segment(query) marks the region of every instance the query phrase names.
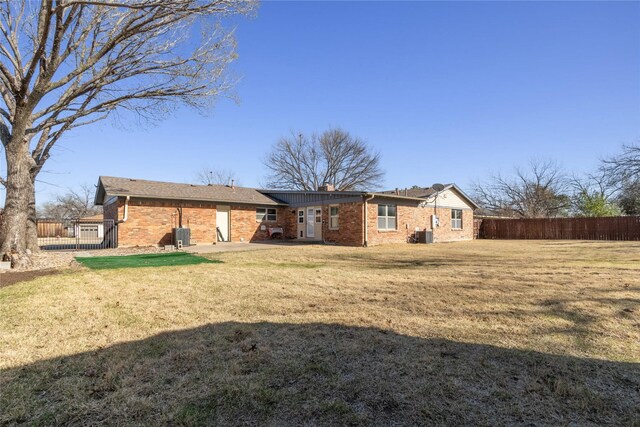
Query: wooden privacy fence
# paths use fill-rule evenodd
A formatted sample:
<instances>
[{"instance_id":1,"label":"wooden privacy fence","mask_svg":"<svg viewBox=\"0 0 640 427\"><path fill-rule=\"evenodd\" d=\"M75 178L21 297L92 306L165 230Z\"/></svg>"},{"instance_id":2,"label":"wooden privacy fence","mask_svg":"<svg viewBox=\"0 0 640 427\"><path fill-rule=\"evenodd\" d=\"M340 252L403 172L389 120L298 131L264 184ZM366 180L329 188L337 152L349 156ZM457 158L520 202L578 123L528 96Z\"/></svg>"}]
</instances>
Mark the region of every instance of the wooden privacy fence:
<instances>
[{"instance_id":1,"label":"wooden privacy fence","mask_svg":"<svg viewBox=\"0 0 640 427\"><path fill-rule=\"evenodd\" d=\"M516 219L482 219L479 229L479 238L488 239L550 239L599 240L640 241L640 216L626 216L624 217L562 218Z\"/></svg>"}]
</instances>

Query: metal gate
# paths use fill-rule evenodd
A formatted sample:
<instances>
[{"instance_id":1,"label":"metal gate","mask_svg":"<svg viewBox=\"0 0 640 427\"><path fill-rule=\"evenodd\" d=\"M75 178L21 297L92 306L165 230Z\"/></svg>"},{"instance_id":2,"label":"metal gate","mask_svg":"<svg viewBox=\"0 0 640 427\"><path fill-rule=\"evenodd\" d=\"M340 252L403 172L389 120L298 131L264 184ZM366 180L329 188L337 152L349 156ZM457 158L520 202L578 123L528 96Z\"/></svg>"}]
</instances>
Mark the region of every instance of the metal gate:
<instances>
[{"instance_id":1,"label":"metal gate","mask_svg":"<svg viewBox=\"0 0 640 427\"><path fill-rule=\"evenodd\" d=\"M114 220L90 220L76 219L66 220L38 219L37 224L38 244L41 249L46 250L88 250L112 248L117 248L117 225Z\"/></svg>"}]
</instances>

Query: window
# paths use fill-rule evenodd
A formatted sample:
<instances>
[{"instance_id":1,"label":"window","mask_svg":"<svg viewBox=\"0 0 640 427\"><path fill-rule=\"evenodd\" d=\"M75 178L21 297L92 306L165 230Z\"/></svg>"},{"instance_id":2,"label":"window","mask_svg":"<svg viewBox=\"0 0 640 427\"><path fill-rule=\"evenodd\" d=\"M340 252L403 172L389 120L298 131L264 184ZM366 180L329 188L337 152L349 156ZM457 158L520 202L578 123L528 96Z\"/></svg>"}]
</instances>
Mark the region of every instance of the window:
<instances>
[{"instance_id":1,"label":"window","mask_svg":"<svg viewBox=\"0 0 640 427\"><path fill-rule=\"evenodd\" d=\"M339 210L338 206L330 206L329 210L330 214L329 229L337 230L339 228L338 225L339 224L338 219L338 214Z\"/></svg>"},{"instance_id":2,"label":"window","mask_svg":"<svg viewBox=\"0 0 640 427\"><path fill-rule=\"evenodd\" d=\"M452 209L451 212L451 228L454 229L462 229L462 210L460 209Z\"/></svg>"},{"instance_id":3,"label":"window","mask_svg":"<svg viewBox=\"0 0 640 427\"><path fill-rule=\"evenodd\" d=\"M298 223L304 223L304 210L299 210L298 215Z\"/></svg>"},{"instance_id":4,"label":"window","mask_svg":"<svg viewBox=\"0 0 640 427\"><path fill-rule=\"evenodd\" d=\"M320 209L316 209L315 212L315 222L317 223L321 223L322 221L322 213Z\"/></svg>"},{"instance_id":5,"label":"window","mask_svg":"<svg viewBox=\"0 0 640 427\"><path fill-rule=\"evenodd\" d=\"M396 230L396 205L384 205L380 204L382 205L378 205L378 230Z\"/></svg>"},{"instance_id":6,"label":"window","mask_svg":"<svg viewBox=\"0 0 640 427\"><path fill-rule=\"evenodd\" d=\"M269 221L276 221L277 219L277 212L275 208L257 208L256 211L256 222Z\"/></svg>"}]
</instances>

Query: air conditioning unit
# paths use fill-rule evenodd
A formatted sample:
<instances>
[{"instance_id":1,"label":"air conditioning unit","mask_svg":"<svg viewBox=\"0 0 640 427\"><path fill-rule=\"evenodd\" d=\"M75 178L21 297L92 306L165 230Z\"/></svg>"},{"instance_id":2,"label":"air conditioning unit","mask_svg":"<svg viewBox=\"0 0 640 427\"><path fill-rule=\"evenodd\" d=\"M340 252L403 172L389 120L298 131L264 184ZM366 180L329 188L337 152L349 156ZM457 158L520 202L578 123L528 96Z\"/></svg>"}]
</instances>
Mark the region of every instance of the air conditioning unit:
<instances>
[{"instance_id":1,"label":"air conditioning unit","mask_svg":"<svg viewBox=\"0 0 640 427\"><path fill-rule=\"evenodd\" d=\"M172 232L173 236L173 244L177 246L178 245L178 241L182 241L182 246L190 246L190 229L188 228L173 228Z\"/></svg>"},{"instance_id":2,"label":"air conditioning unit","mask_svg":"<svg viewBox=\"0 0 640 427\"><path fill-rule=\"evenodd\" d=\"M416 231L416 238L418 243L424 243L426 244L433 243L433 232L431 231L424 230L422 231Z\"/></svg>"}]
</instances>

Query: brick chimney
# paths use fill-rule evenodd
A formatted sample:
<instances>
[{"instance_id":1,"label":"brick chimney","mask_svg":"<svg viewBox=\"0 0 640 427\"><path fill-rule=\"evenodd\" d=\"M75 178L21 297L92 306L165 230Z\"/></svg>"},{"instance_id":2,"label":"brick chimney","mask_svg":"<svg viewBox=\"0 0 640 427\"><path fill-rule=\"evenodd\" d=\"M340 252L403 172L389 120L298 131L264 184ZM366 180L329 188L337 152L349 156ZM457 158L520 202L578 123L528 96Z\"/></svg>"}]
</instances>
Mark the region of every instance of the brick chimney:
<instances>
[{"instance_id":1,"label":"brick chimney","mask_svg":"<svg viewBox=\"0 0 640 427\"><path fill-rule=\"evenodd\" d=\"M318 187L317 191L321 191L328 192L335 191L335 188L333 184L330 184L325 182L324 184Z\"/></svg>"}]
</instances>

